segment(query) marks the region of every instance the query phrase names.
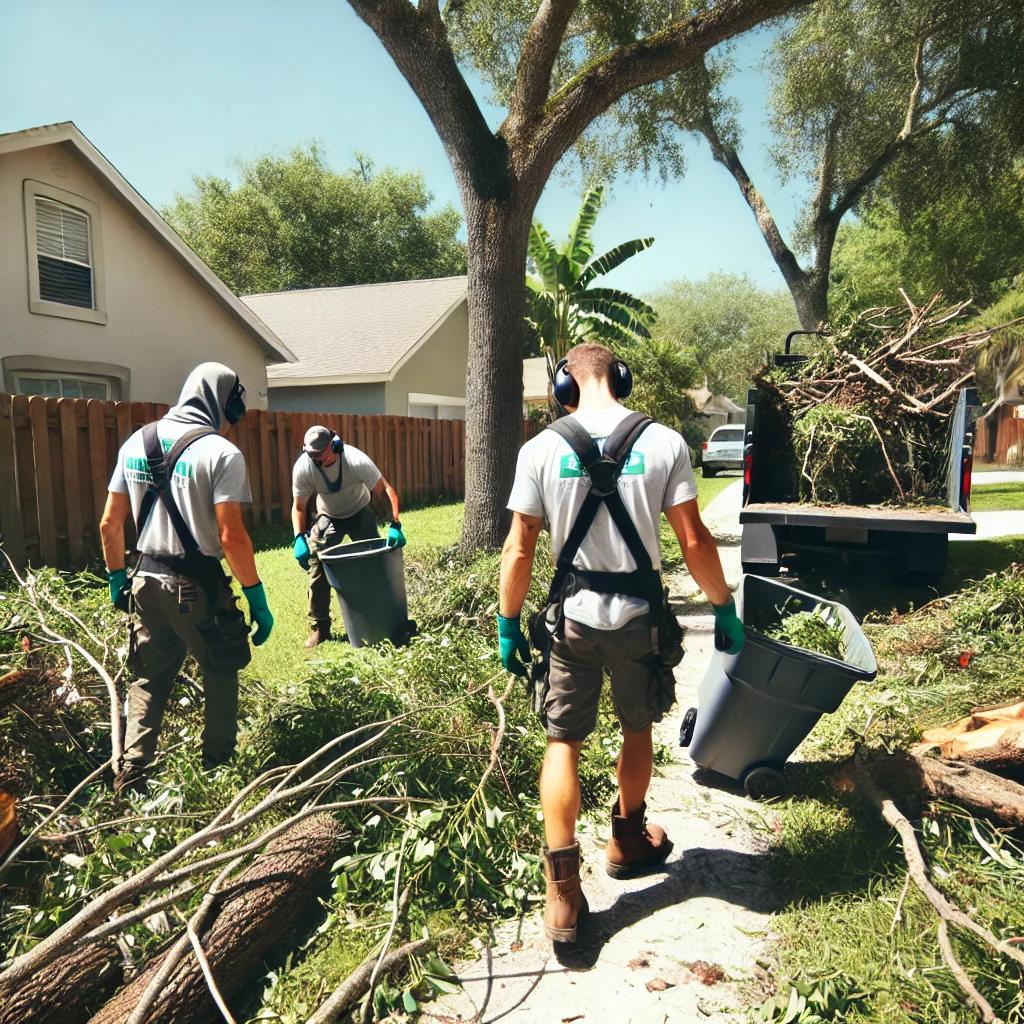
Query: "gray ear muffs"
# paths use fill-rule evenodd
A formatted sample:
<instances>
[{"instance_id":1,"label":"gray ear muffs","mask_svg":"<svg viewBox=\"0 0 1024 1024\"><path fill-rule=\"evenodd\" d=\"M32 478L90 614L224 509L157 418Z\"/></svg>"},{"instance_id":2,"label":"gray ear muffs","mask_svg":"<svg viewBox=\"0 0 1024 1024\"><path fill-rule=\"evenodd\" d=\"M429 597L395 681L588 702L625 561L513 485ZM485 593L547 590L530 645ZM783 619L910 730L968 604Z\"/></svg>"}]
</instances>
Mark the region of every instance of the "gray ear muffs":
<instances>
[{"instance_id":1,"label":"gray ear muffs","mask_svg":"<svg viewBox=\"0 0 1024 1024\"><path fill-rule=\"evenodd\" d=\"M552 386L552 392L556 402L563 407L579 405L579 389L567 366L568 358L563 358L556 366ZM615 360L610 369L612 392L617 399L626 399L633 389L633 376L628 366L623 360Z\"/></svg>"}]
</instances>

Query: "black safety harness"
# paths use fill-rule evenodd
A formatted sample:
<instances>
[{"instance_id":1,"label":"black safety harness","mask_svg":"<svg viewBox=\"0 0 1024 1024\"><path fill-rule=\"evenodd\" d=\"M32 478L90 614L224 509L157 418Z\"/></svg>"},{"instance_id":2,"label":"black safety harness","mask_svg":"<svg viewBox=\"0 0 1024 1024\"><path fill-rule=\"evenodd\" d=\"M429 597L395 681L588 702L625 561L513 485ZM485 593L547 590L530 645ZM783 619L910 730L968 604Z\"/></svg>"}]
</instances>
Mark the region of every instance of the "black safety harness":
<instances>
[{"instance_id":1,"label":"black safety harness","mask_svg":"<svg viewBox=\"0 0 1024 1024\"><path fill-rule=\"evenodd\" d=\"M184 556L142 555L139 567L144 570L172 573L193 579L203 585L212 601L211 587L223 576L218 559L203 554L173 496L170 481L177 463L187 448L203 437L215 435L219 432L210 426L197 427L184 433L165 454L155 422L143 427L142 439L151 481L142 499L136 524L136 536L141 539L142 531L157 501L161 501L184 551Z\"/></svg>"},{"instance_id":2,"label":"black safety harness","mask_svg":"<svg viewBox=\"0 0 1024 1024\"><path fill-rule=\"evenodd\" d=\"M659 621L664 598L660 572L656 569L618 490L618 481L629 459L634 444L653 419L640 413L631 413L608 435L602 452L590 434L572 417L563 417L547 426L570 445L590 480L591 486L556 562L556 570L549 592L549 603L583 590L632 596L648 601L653 624ZM580 569L574 565L574 560L603 503L637 564L632 572L609 572Z\"/></svg>"},{"instance_id":3,"label":"black safety harness","mask_svg":"<svg viewBox=\"0 0 1024 1024\"><path fill-rule=\"evenodd\" d=\"M203 590L207 599L207 617L196 627L206 641L205 666L224 672L236 671L246 666L251 659L248 628L243 615L238 609L227 577L218 558L203 553L173 497L171 479L178 461L187 448L203 437L217 435L218 431L210 426L197 427L184 433L165 454L154 421L143 428L142 439L151 479L140 505L135 534L139 539L157 501L161 501L184 551L182 556L142 554L136 569L164 574L170 573L195 581ZM134 626L129 648L134 648Z\"/></svg>"},{"instance_id":4,"label":"black safety harness","mask_svg":"<svg viewBox=\"0 0 1024 1024\"><path fill-rule=\"evenodd\" d=\"M618 480L625 470L635 442L653 420L644 414L630 413L609 435L602 450L575 419L567 416L548 426L571 446L591 485L557 560L546 606L530 617L529 629L531 640L541 656L531 666L526 688L534 710L545 721L552 640L564 635L564 599L584 590L637 597L649 603L651 651L642 659L652 667L652 709L659 718L674 702L674 681L671 670L682 658L682 631L672 613L660 577L618 490ZM632 572L613 572L581 569L573 562L602 505L606 507L637 566Z\"/></svg>"}]
</instances>

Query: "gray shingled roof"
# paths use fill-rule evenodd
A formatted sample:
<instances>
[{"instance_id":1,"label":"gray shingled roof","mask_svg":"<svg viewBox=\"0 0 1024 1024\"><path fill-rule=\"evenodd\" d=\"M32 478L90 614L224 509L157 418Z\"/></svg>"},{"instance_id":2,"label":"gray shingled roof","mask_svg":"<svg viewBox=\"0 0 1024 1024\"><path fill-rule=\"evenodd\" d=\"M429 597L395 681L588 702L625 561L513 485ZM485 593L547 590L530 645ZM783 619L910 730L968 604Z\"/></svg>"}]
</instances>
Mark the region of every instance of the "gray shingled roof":
<instances>
[{"instance_id":1,"label":"gray shingled roof","mask_svg":"<svg viewBox=\"0 0 1024 1024\"><path fill-rule=\"evenodd\" d=\"M242 300L274 331L298 358L297 362L268 365L268 379L271 383L312 378L376 377L385 379L411 350L466 297L467 277L457 277L328 288L307 289L243 296Z\"/></svg>"}]
</instances>

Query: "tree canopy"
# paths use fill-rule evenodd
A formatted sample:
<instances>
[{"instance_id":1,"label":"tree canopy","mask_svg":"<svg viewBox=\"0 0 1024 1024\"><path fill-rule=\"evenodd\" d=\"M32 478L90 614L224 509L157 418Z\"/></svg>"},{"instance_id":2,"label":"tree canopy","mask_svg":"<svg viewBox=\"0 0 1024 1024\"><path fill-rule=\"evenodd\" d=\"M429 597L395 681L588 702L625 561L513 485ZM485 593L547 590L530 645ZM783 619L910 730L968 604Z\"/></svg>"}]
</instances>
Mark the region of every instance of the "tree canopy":
<instances>
[{"instance_id":1,"label":"tree canopy","mask_svg":"<svg viewBox=\"0 0 1024 1024\"><path fill-rule=\"evenodd\" d=\"M519 435L526 301L523 274L533 211L554 168L594 122L635 91L672 76L721 43L797 6L802 0L648 0L539 0L453 0L443 5L436 0L349 0L350 6L376 34L422 104L445 148L462 201L468 240L470 342L467 369L466 443L467 495L462 544L464 551L500 545L510 516L505 504L514 473L516 452L508 440ZM507 116L496 129L487 122L459 64L473 64L507 107Z\"/></svg>"},{"instance_id":2,"label":"tree canopy","mask_svg":"<svg viewBox=\"0 0 1024 1024\"><path fill-rule=\"evenodd\" d=\"M771 353L781 350L786 334L799 326L789 294L782 290L770 291L760 288L744 276L715 273L698 281L682 280L671 283L647 298L658 313L653 330L657 340L689 351L697 371L695 384L700 384L705 378L709 388L744 405L754 373L769 360Z\"/></svg>"},{"instance_id":3,"label":"tree canopy","mask_svg":"<svg viewBox=\"0 0 1024 1024\"><path fill-rule=\"evenodd\" d=\"M636 94L631 108L617 108L621 131L591 152L605 173L618 159L630 168L654 161L673 174L680 162L680 138L695 132L708 142L713 156L734 178L793 297L805 328L828 319L828 290L833 249L839 227L847 213L887 193L906 216L937 186L957 160L985 167L989 174L1005 173L1020 156L1024 130L1024 7L1014 0L817 0L803 8L778 34L767 62L773 76L768 115L776 137L772 153L783 179L807 178L811 194L795 233L787 240L740 156L742 132L737 109L723 88L733 68L728 54L716 50L678 75ZM983 191L974 200L986 204Z\"/></svg>"},{"instance_id":4,"label":"tree canopy","mask_svg":"<svg viewBox=\"0 0 1024 1024\"><path fill-rule=\"evenodd\" d=\"M462 218L451 205L428 213L432 197L419 172L402 172L389 167L377 172L368 160L358 155L356 167L340 173L329 169L316 143L295 147L287 157L266 156L241 165L238 185L215 176L194 178L194 194L178 196L163 216L236 294L456 275L466 271L465 245L457 238Z\"/></svg>"}]
</instances>

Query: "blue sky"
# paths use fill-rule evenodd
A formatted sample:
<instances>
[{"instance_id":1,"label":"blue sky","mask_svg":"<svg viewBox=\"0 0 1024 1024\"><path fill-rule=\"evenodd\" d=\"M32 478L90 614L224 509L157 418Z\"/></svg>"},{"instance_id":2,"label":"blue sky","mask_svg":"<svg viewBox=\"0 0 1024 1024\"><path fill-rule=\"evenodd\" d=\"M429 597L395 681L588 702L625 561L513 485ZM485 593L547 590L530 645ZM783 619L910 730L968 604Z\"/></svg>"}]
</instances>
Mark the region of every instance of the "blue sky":
<instances>
[{"instance_id":1,"label":"blue sky","mask_svg":"<svg viewBox=\"0 0 1024 1024\"><path fill-rule=\"evenodd\" d=\"M376 39L342 0L69 0L5 0L0 9L0 132L72 119L151 203L158 207L189 187L192 174L232 175L233 162L271 152L284 153L298 141L321 139L333 166L349 166L354 151L369 153L377 165L421 170L438 202L459 202L444 152L417 100ZM637 235L654 235L655 245L608 278L616 285L645 293L677 277L699 278L716 269L747 274L763 286L782 287L781 279L731 177L712 161L706 146L695 141L687 147L688 170L685 178L664 187L641 179L616 181L594 234L601 249ZM744 130L743 159L783 225L790 227L802 198L799 185L782 188L767 156L764 56L768 35L758 32L742 40L736 51L738 70L729 87L741 106ZM536 213L556 238L564 236L579 204L580 181L555 171ZM486 100L487 90L476 82L478 99ZM487 109L493 124L501 111Z\"/></svg>"}]
</instances>

